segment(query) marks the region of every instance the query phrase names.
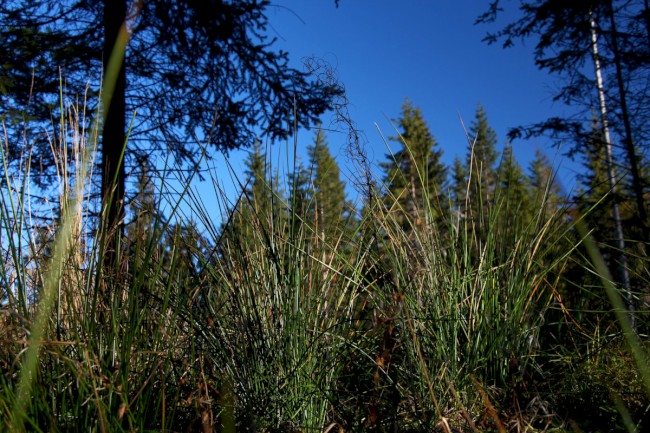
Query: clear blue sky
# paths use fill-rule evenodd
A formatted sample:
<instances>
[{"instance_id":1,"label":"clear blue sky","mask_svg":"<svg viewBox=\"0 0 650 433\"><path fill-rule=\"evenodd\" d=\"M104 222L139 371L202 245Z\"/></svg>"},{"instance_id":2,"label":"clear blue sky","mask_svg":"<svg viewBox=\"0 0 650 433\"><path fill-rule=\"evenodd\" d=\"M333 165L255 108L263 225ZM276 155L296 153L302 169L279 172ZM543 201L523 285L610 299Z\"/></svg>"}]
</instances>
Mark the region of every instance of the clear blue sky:
<instances>
[{"instance_id":1,"label":"clear blue sky","mask_svg":"<svg viewBox=\"0 0 650 433\"><path fill-rule=\"evenodd\" d=\"M456 154L464 154L467 145L459 117L469 126L479 102L484 106L502 145L509 127L542 120L551 115L560 115L568 110L559 103L552 103L552 96L556 78L539 71L534 65L531 42L504 50L500 45L488 45L481 41L486 33L499 26L474 25L475 18L487 8L487 1L471 0L403 0L341 0L339 8L335 7L334 0L275 0L269 11L271 33L278 37L278 46L288 51L295 66L300 67L303 58L313 56L326 60L334 67L339 79L346 86L353 120L365 131L370 143L369 153L380 161L387 151L375 127L375 122L388 135L396 135L387 119L397 118L404 98L408 97L421 109L434 135L444 150L446 161L451 162ZM556 154L547 140L542 138L532 141L514 141L515 153L522 164L526 164L537 148L543 148L552 159ZM507 9L499 22L504 23L516 17L513 2L506 2ZM335 153L337 145L344 145L344 138L330 134L330 143ZM301 132L300 143L312 137ZM570 174L565 169L561 176L568 181Z\"/></svg>"},{"instance_id":2,"label":"clear blue sky","mask_svg":"<svg viewBox=\"0 0 650 433\"><path fill-rule=\"evenodd\" d=\"M481 41L486 33L499 26L474 25L474 20L487 8L487 1L471 0L402 0L341 0L339 9L335 7L334 0L275 0L268 12L270 23L269 34L278 38L276 47L288 51L294 67L303 68L303 59L314 56L330 63L340 81L345 85L351 105L350 112L352 119L368 138L368 154L377 163L384 161L387 150L375 124L389 137L396 134L388 119L399 117L401 105L407 97L419 107L444 152L444 161L450 164L456 155L464 155L467 145L460 117L469 128L479 102L485 107L491 125L497 132L500 146L504 145L507 130L511 127L543 120L550 116L566 114L569 110L561 104L551 101L557 79L539 71L533 63L533 43L521 44L505 50L498 45L488 45ZM538 147L542 149L560 165L560 178L567 191L573 187L573 173L577 165L559 157L547 138L513 142L516 157L525 168ZM345 155L346 135L332 132L328 136L330 147L344 171L348 161ZM313 132L301 131L298 136L299 154L305 155L305 148L312 142ZM502 24L514 18L517 10L509 10L501 18ZM235 167L241 167L241 154L231 159ZM326 114L322 122L326 128L331 120ZM516 2L505 2L506 6L514 9Z\"/></svg>"}]
</instances>

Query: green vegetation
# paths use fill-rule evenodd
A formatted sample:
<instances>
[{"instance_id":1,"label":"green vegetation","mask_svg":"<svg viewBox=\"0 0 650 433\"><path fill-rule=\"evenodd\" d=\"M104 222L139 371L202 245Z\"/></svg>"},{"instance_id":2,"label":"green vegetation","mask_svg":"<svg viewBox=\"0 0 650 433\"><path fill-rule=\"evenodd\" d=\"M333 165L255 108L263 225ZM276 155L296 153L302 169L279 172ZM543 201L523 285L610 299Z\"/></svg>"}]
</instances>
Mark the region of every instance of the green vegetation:
<instances>
[{"instance_id":1,"label":"green vegetation","mask_svg":"<svg viewBox=\"0 0 650 433\"><path fill-rule=\"evenodd\" d=\"M572 137L586 164L575 197L565 197L554 182L552 164L539 152L526 174L508 144L498 151L498 139L481 104L469 129L467 153L448 168L441 161L442 152L419 108L407 100L396 123L396 148L382 164L381 181L364 172L358 194L364 198L363 210L352 205L322 129L316 131L306 168L294 157L294 168L284 179L259 140L254 142L243 177L231 173L240 196L228 198L214 172L207 172L224 215L220 222L203 207L208 198L191 188L193 174L170 183L168 166L156 167L139 151L133 201L117 209L126 192L123 160L125 84L119 55L109 61L102 104L112 109L83 114L85 108L60 102L60 124L51 127L47 146L39 139L38 153L56 173L58 196L44 214L30 192L45 179L31 176L31 152L12 140L33 132L12 107L1 155L4 171L0 201L0 385L0 431L220 432L641 431L649 426L648 303L647 217L644 190L648 175L631 126L638 121L624 103L630 92L621 83L622 73L634 76L626 41L638 36L638 17L622 18L611 4L563 7L542 1L493 38L528 37L534 24L542 35L568 32L569 41L542 38L536 53L540 66L567 73L590 52L573 48L589 44L598 78L601 115L586 135L576 128ZM229 116L220 117L206 142L228 148L252 141L248 125L264 118L264 97L294 105L295 126L310 123L340 93L338 87L304 81L308 76L289 70L306 90L306 105L288 96L284 75L264 68L285 63L285 55L266 52L266 62L254 65L239 57L248 70L267 77L252 92L253 102L235 107L226 95ZM19 61L41 51L26 28L42 26L27 12L0 8L14 22L4 33ZM603 87L619 94L613 112L623 120L625 158L612 153ZM265 27L262 2L240 26L238 45L249 46L247 27ZM105 22L104 52L111 46L127 10L105 9L119 14ZM96 167L90 158L102 153L101 210L97 210L96 188L87 187ZM266 131L273 137L286 137L289 131L279 126L286 112L276 109ZM549 129L568 131L564 120L534 126L526 134ZM97 16L98 11L81 3L63 15ZM579 88L593 83L570 79L564 90L587 96ZM146 21L178 30L174 15ZM602 74L615 67L619 84L602 83ZM51 3L44 0L30 10L46 18ZM207 39L222 21L213 18L200 34ZM92 38L80 38L91 52L101 48ZM20 106L27 88L7 100ZM631 170L615 170L615 158L625 161ZM220 86L248 74L215 79ZM609 29L611 45L595 43ZM124 50L130 35L122 34L117 52ZM599 51L611 55L613 62L602 64ZM95 126L85 117L105 120L102 129ZM187 106L200 107L201 99L186 99ZM156 49L166 44L144 37ZM624 36L615 29L621 25L632 32ZM572 20L555 18L572 10ZM196 154L178 157L196 162ZM238 61L224 51L223 60ZM53 43L54 32L42 34Z\"/></svg>"},{"instance_id":2,"label":"green vegetation","mask_svg":"<svg viewBox=\"0 0 650 433\"><path fill-rule=\"evenodd\" d=\"M386 195L386 207L394 212L395 216L402 224L405 229L410 225L420 225L425 224L426 216L432 215L431 209L439 209L439 202L444 199L444 186L446 182L446 169L440 161L442 154L425 121L419 108L414 107L408 99L402 106L402 115L397 121L400 136L391 138L400 144L401 149L388 157L389 161L384 164L385 175L384 182L388 191Z\"/></svg>"},{"instance_id":3,"label":"green vegetation","mask_svg":"<svg viewBox=\"0 0 650 433\"><path fill-rule=\"evenodd\" d=\"M477 111L465 165L457 159L450 179L419 110L408 101L398 122L400 151L385 166L385 181L365 209L358 211L346 200L339 167L329 151L322 129L316 132L308 168L298 165L288 179L280 179L258 141L246 162L245 178L232 177L242 193L234 203L224 194L214 172L209 173L225 216L220 223L201 206L208 198L189 187L190 179L182 180L179 200L170 203L170 186L160 181L166 170L143 169L137 177L137 191L127 213L130 219L114 253L116 274L103 271L107 233L91 212L93 198L84 181L93 165L88 161L98 137L93 130L85 131L76 106L66 107L52 147L60 176L56 215L45 222L28 203L29 159L21 177L6 165L0 202L2 306L0 312L0 431L330 432L533 431L636 431L647 428L648 377L642 363L648 349L629 327L620 328L622 309L617 286L599 278L607 275L596 248L583 248L582 224L598 217L606 191L584 189L580 209L567 204L555 184L549 162L539 153L526 175L508 146L497 160L496 139L482 107ZM647 280L647 260L637 256L633 262L636 281ZM647 329L647 314L637 310L637 330Z\"/></svg>"}]
</instances>

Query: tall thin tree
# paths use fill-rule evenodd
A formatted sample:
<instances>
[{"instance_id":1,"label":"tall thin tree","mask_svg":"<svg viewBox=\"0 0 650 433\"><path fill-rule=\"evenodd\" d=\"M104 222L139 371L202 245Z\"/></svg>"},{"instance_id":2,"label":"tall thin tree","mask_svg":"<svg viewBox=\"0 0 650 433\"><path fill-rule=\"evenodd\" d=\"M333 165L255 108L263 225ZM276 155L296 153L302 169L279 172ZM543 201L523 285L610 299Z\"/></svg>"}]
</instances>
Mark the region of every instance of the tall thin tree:
<instances>
[{"instance_id":1,"label":"tall thin tree","mask_svg":"<svg viewBox=\"0 0 650 433\"><path fill-rule=\"evenodd\" d=\"M610 134L606 100L601 68L601 64L598 46L598 38L595 19L592 13L590 16L590 22L592 45L592 55L595 73L595 81L598 92L599 101L600 117L605 147L607 174L610 190L612 194L616 197L618 188L618 183L616 178ZM625 251L625 244L622 224L619 207L617 200L612 200L612 218L614 223L616 244L618 251L618 266L620 274L621 283L626 294L627 306L630 311L630 319L632 324L634 324L634 306L631 285L628 270L627 255Z\"/></svg>"}]
</instances>

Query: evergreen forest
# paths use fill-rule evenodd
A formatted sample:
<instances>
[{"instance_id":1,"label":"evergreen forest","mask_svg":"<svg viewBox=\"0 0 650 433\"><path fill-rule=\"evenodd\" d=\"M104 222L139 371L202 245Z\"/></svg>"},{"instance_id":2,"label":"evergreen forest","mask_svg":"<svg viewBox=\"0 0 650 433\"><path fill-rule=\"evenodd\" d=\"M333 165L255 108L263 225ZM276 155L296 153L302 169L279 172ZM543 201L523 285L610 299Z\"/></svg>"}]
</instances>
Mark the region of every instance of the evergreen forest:
<instances>
[{"instance_id":1,"label":"evergreen forest","mask_svg":"<svg viewBox=\"0 0 650 433\"><path fill-rule=\"evenodd\" d=\"M415 95L406 95L391 132L372 139L383 142L386 153L372 160L349 112L345 87L329 74L316 74L289 67L288 53L276 49L267 35L269 1L119 0L7 0L0 5L0 387L0 432L388 433L405 432L650 432L650 261L648 257L650 194L648 83L650 76L650 8L647 1L600 0L488 2L476 25L494 24L506 8L518 8L519 17L486 37L486 43L506 46L532 41L536 66L562 82L555 97L582 116L542 119L538 123L513 127L506 138L497 136L485 107L479 103L460 140L464 147L450 165ZM543 136L569 144L568 156L582 165L574 188L565 189L548 152L540 150L524 165L515 157L515 143ZM243 171L227 161L217 167L212 156L247 149ZM52 63L62 72L50 75ZM335 122L322 122L332 112Z\"/></svg>"}]
</instances>

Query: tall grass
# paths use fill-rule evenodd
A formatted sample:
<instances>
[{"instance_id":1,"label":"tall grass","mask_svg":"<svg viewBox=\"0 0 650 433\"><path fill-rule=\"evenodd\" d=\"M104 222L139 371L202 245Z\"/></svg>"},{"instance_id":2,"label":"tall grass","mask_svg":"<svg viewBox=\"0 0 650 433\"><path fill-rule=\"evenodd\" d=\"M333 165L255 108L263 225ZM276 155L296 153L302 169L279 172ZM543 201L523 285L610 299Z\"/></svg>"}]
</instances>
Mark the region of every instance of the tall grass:
<instances>
[{"instance_id":1,"label":"tall grass","mask_svg":"<svg viewBox=\"0 0 650 433\"><path fill-rule=\"evenodd\" d=\"M36 224L37 209L31 208L28 153L14 176L4 153L4 191L0 197L2 312L0 319L0 431L254 431L258 432L367 431L476 431L533 428L534 420L512 402L511 390L532 389L533 378L546 381L548 359L557 359L543 340L551 308L562 307L560 277L577 242L571 242L574 221L539 198L532 216L517 217L521 205L505 190L497 190L480 206L471 206L471 196L462 204L426 196L415 217L395 207L381 188L366 193L364 209L341 223L340 230L326 233L307 220L297 203L277 192L284 189L268 183L272 206L263 207L245 193L234 201L226 196L215 171L209 173L215 196L224 212L223 224L205 209L206 193L192 188L189 179L180 179L180 201L162 205L171 193L153 197L160 209L133 215L116 252L118 275L104 275L102 264L106 237L92 211L91 192L85 185L94 165L86 163L97 141L93 130L84 130L83 112L69 105L53 134L60 194L48 223ZM545 416L538 430L564 426L562 419ZM642 344L630 336L637 361L645 354ZM241 188L248 181L231 174ZM162 207L172 210L163 219Z\"/></svg>"},{"instance_id":2,"label":"tall grass","mask_svg":"<svg viewBox=\"0 0 650 433\"><path fill-rule=\"evenodd\" d=\"M122 272L120 278L106 278L99 267L104 236L92 227L98 227L96 219L89 216L92 209L88 182L93 163L89 160L96 145L96 131L84 129L84 113L75 106L68 106L51 137L59 137L49 142L56 160L60 195L51 208L51 219L32 208L27 193L31 176L29 154L25 153L23 165L12 175L4 154L6 180L0 200L2 226L3 252L0 264L3 290L1 364L0 431L142 431L145 427L167 430L178 411L192 413L180 399L179 376L189 376L189 383L194 384L195 372L178 370L180 357L190 355L192 346L187 333L178 326L175 303L185 288L184 281L169 276L159 260L161 233L158 222L147 228L146 243L119 251ZM178 259L171 256L171 266Z\"/></svg>"},{"instance_id":3,"label":"tall grass","mask_svg":"<svg viewBox=\"0 0 650 433\"><path fill-rule=\"evenodd\" d=\"M557 279L551 273L561 267L572 250L556 255L558 242L566 235L569 225L564 224L561 210L550 213L543 193L532 218L518 215L526 210L511 198L506 190L494 190L491 197L469 197L470 187L463 204L453 203L442 194L438 198L425 196L415 215L396 207L397 199L379 200L371 215L382 235L381 247L384 265L390 272L389 291L380 291L380 309L393 324L403 359L401 369L394 380L402 380L402 394L422 404L421 414L429 413L431 420L442 420L455 411L472 426L468 413L483 405L483 386L502 390L520 378L521 373L541 368L535 357L541 353L539 341L547 309L557 301ZM391 204L390 208L380 205L387 202ZM419 182L424 185L427 179L421 178ZM476 200L485 200L479 206Z\"/></svg>"}]
</instances>

